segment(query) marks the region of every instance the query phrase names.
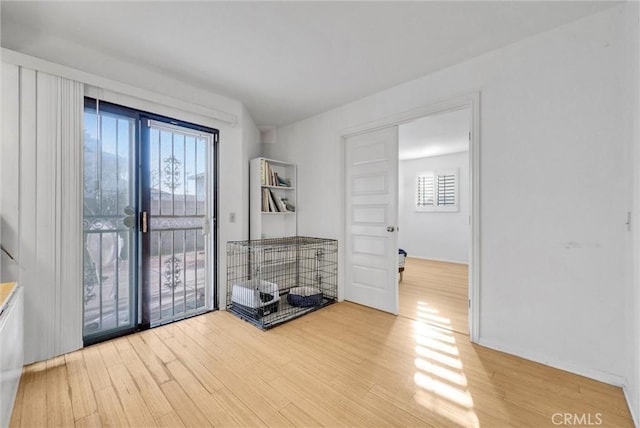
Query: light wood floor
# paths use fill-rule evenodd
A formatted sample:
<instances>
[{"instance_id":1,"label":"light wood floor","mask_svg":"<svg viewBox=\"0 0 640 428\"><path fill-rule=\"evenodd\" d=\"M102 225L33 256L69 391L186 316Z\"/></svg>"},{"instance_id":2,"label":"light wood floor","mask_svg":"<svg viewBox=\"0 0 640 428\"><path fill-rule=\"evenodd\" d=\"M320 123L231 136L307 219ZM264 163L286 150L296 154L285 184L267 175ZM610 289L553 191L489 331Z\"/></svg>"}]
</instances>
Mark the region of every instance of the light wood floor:
<instances>
[{"instance_id":1,"label":"light wood floor","mask_svg":"<svg viewBox=\"0 0 640 428\"><path fill-rule=\"evenodd\" d=\"M632 422L620 389L469 343L467 336L428 325L420 318L397 317L343 301L264 332L222 310L98 345L25 368L10 427L79 426L273 426L318 426L525 427L554 427L552 418L555 413L589 414L594 422L598 413L603 426L630 427ZM427 306L418 313L437 314Z\"/></svg>"},{"instance_id":2,"label":"light wood floor","mask_svg":"<svg viewBox=\"0 0 640 428\"><path fill-rule=\"evenodd\" d=\"M413 258L410 257L406 259L403 279L399 286L400 315L413 319L420 319L449 330L468 335L468 266L464 264L451 263Z\"/></svg>"}]
</instances>

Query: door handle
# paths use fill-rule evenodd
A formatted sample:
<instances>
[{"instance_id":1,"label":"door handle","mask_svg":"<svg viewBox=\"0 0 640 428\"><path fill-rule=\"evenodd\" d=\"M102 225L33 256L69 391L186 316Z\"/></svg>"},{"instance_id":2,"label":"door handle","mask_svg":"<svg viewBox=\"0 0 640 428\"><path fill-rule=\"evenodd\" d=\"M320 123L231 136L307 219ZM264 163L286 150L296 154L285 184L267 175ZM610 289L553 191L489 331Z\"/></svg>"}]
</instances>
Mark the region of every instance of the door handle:
<instances>
[{"instance_id":1,"label":"door handle","mask_svg":"<svg viewBox=\"0 0 640 428\"><path fill-rule=\"evenodd\" d=\"M393 226L388 226L387 229L388 232L393 232L395 231L395 227Z\"/></svg>"},{"instance_id":2,"label":"door handle","mask_svg":"<svg viewBox=\"0 0 640 428\"><path fill-rule=\"evenodd\" d=\"M147 219L148 216L146 211L142 211L141 214L141 229L142 233L147 233L148 228Z\"/></svg>"}]
</instances>

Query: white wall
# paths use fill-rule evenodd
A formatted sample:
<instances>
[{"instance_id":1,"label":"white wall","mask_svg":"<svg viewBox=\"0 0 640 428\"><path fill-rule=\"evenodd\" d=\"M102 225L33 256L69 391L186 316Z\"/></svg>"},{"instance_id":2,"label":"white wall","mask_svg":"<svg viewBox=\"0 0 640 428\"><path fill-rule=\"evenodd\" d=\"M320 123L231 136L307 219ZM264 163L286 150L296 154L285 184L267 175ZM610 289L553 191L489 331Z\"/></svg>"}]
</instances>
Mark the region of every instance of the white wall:
<instances>
[{"instance_id":1,"label":"white wall","mask_svg":"<svg viewBox=\"0 0 640 428\"><path fill-rule=\"evenodd\" d=\"M245 160L242 171L243 189L242 197L243 207L243 218L247 220L242 222L242 231L243 239L249 239L249 208L250 204L249 173L249 168L250 160L261 156L260 132L256 126L255 123L246 108L243 111L243 159Z\"/></svg>"},{"instance_id":2,"label":"white wall","mask_svg":"<svg viewBox=\"0 0 640 428\"><path fill-rule=\"evenodd\" d=\"M626 336L624 353L627 357L626 380L625 391L630 409L636 426L640 426L640 262L640 197L640 117L638 113L640 109L640 86L638 76L640 76L640 47L637 42L640 38L639 24L640 18L640 3L634 2L627 6L626 24L627 55L632 65L627 69L629 85L626 99L627 105L625 117L629 132L633 137L630 142L628 154L628 167L631 172L632 184L629 188L629 211L633 213L631 218L632 230L627 243L628 253L626 260L631 269L631 280L628 285L625 311L629 317L626 322Z\"/></svg>"},{"instance_id":3,"label":"white wall","mask_svg":"<svg viewBox=\"0 0 640 428\"><path fill-rule=\"evenodd\" d=\"M239 102L212 95L210 102L202 104L191 104L188 91L183 98L174 98L165 94L152 92L121 82L117 82L88 73L3 49L2 68L4 72L11 70L8 75L14 77L19 69L44 71L86 83L85 94L98 95L104 100L215 128L220 131L219 157L219 190L218 253L219 257L218 274L220 305L224 306L226 275L225 243L230 240L240 240L248 237L244 225L248 222L246 196L246 181L239 177L248 162L246 155L257 144L254 137L243 137L244 132L255 134L253 122ZM16 115L4 117L2 143L3 166L6 166L5 155L12 159L21 159L12 166L21 178L21 182L3 180L0 192L11 196L11 200L21 200L34 195L18 193L18 189L26 183L34 180L35 170L23 166L32 164L35 154L24 150L19 142L35 138L36 122L18 111ZM39 325L40 320L48 318L29 316L38 313L55 312L58 305L56 300L42 299L38 296L32 278L33 266L26 265L21 267L19 280L25 291L25 362L28 363L53 356L42 352L42 339L37 333L46 330ZM3 86L2 91L3 105L8 105L7 100L16 101L30 94L19 91L20 79L6 79L3 72ZM30 231L27 210L14 219L8 228L17 231ZM236 213L236 222L230 222L230 213ZM18 236L17 246L24 247L24 241ZM41 242L41 244L53 247L52 242ZM15 106L24 105L24 102L14 102ZM3 235L7 229L6 223L3 227ZM3 205L3 218L7 208Z\"/></svg>"},{"instance_id":4,"label":"white wall","mask_svg":"<svg viewBox=\"0 0 640 428\"><path fill-rule=\"evenodd\" d=\"M630 4L624 4L586 18L297 123L278 129L278 143L269 147L268 156L288 158L298 163L299 234L340 239L340 251L344 255L344 191L343 150L340 136L343 129L367 123L477 90L481 90L480 183L480 343L491 347L616 384L623 384L627 365L625 323L629 321L631 308L625 307L630 270L625 262L626 218L629 179L625 150L634 137L625 125L630 87L636 87L627 69L633 65L625 50L629 26L638 24L625 19ZM344 271L341 267L339 293L344 296Z\"/></svg>"},{"instance_id":5,"label":"white wall","mask_svg":"<svg viewBox=\"0 0 640 428\"><path fill-rule=\"evenodd\" d=\"M409 257L437 260L460 263L468 263L469 255L469 210L470 206L469 193L469 151L453 154L399 161L399 222L400 230L398 234L399 247L408 252ZM458 202L459 212L420 212L415 210L416 176L422 172L448 170L457 168L459 185Z\"/></svg>"}]
</instances>

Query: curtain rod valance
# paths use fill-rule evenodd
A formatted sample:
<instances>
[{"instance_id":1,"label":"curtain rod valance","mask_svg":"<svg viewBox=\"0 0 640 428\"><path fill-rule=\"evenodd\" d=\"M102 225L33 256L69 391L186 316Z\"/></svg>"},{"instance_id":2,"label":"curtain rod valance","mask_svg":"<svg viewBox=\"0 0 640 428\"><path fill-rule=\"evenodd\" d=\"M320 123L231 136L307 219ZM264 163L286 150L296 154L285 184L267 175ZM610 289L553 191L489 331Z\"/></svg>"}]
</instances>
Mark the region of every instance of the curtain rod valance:
<instances>
[{"instance_id":1,"label":"curtain rod valance","mask_svg":"<svg viewBox=\"0 0 640 428\"><path fill-rule=\"evenodd\" d=\"M55 75L80 82L95 88L111 91L150 102L161 104L175 109L209 118L224 123L233 127L237 126L239 121L237 114L226 112L218 109L205 106L134 86L90 73L58 64L8 49L2 48L2 61L8 63Z\"/></svg>"}]
</instances>

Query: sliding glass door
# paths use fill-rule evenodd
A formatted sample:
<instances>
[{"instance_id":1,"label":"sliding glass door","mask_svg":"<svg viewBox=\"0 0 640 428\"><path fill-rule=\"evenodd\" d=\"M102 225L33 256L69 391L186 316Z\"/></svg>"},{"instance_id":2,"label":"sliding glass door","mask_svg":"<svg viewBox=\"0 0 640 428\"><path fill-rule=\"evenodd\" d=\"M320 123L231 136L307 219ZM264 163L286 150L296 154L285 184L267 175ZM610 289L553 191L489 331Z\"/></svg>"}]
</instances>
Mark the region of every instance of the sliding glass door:
<instances>
[{"instance_id":1,"label":"sliding glass door","mask_svg":"<svg viewBox=\"0 0 640 428\"><path fill-rule=\"evenodd\" d=\"M85 107L84 170L84 338L86 344L204 312L214 308L215 252L215 157L218 134L216 130L186 124L135 110L87 99Z\"/></svg>"}]
</instances>

